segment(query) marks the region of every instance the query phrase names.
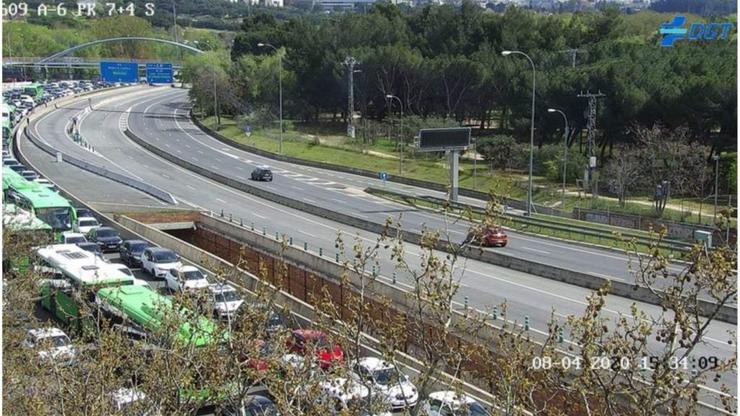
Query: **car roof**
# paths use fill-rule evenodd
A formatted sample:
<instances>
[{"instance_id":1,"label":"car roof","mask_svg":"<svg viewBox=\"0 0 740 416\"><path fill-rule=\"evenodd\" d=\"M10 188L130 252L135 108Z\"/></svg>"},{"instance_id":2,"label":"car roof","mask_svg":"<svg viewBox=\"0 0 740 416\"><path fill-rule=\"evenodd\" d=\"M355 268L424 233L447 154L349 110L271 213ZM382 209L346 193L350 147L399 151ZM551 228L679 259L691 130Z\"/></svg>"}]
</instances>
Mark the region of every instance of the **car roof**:
<instances>
[{"instance_id":1,"label":"car roof","mask_svg":"<svg viewBox=\"0 0 740 416\"><path fill-rule=\"evenodd\" d=\"M97 222L97 219L94 217L85 216L81 217L78 217L78 222L84 220L93 220Z\"/></svg>"},{"instance_id":2,"label":"car roof","mask_svg":"<svg viewBox=\"0 0 740 416\"><path fill-rule=\"evenodd\" d=\"M199 271L201 270L196 267L188 265L184 265L180 267L180 271L182 272L195 271Z\"/></svg>"},{"instance_id":3,"label":"car roof","mask_svg":"<svg viewBox=\"0 0 740 416\"><path fill-rule=\"evenodd\" d=\"M232 291L236 291L235 287L227 283L211 283L213 284L209 284L208 289L212 292L216 293Z\"/></svg>"},{"instance_id":4,"label":"car roof","mask_svg":"<svg viewBox=\"0 0 740 416\"><path fill-rule=\"evenodd\" d=\"M371 357L363 357L356 361L360 364L360 365L371 371L384 369L393 368L393 365L384 360L380 359L376 357Z\"/></svg>"},{"instance_id":5,"label":"car roof","mask_svg":"<svg viewBox=\"0 0 740 416\"><path fill-rule=\"evenodd\" d=\"M450 404L453 408L457 408L465 404L471 404L476 402L474 399L464 394L459 394L454 391L439 391L428 394L430 399L438 400L447 404Z\"/></svg>"},{"instance_id":6,"label":"car roof","mask_svg":"<svg viewBox=\"0 0 740 416\"><path fill-rule=\"evenodd\" d=\"M145 240L137 239L128 239L130 240L125 240L124 243L135 244L143 243L145 244L149 244L149 242Z\"/></svg>"},{"instance_id":7,"label":"car roof","mask_svg":"<svg viewBox=\"0 0 740 416\"><path fill-rule=\"evenodd\" d=\"M174 253L174 251L170 249L162 247L149 247L145 250L148 250L153 253L172 252Z\"/></svg>"},{"instance_id":8,"label":"car roof","mask_svg":"<svg viewBox=\"0 0 740 416\"><path fill-rule=\"evenodd\" d=\"M98 231L104 230L108 230L117 231L115 228L107 226L102 226L97 228Z\"/></svg>"},{"instance_id":9,"label":"car roof","mask_svg":"<svg viewBox=\"0 0 740 416\"><path fill-rule=\"evenodd\" d=\"M63 233L62 231L62 236L66 237L77 236L83 236L84 238L84 234L78 232L70 231L64 231Z\"/></svg>"},{"instance_id":10,"label":"car roof","mask_svg":"<svg viewBox=\"0 0 740 416\"><path fill-rule=\"evenodd\" d=\"M61 329L54 327L47 327L49 328L32 329L28 331L30 335L37 339L55 336L67 336Z\"/></svg>"}]
</instances>

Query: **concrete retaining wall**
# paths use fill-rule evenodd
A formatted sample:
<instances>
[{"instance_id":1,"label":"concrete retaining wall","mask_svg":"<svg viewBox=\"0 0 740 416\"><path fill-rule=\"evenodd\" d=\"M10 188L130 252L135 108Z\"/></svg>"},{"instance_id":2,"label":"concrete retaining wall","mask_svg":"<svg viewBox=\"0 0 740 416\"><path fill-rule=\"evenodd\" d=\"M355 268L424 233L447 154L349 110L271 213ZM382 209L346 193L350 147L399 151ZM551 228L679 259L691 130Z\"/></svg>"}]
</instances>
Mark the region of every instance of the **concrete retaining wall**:
<instances>
[{"instance_id":1,"label":"concrete retaining wall","mask_svg":"<svg viewBox=\"0 0 740 416\"><path fill-rule=\"evenodd\" d=\"M611 282L611 294L656 305L660 305L660 299L646 288L618 281L556 267L551 265L517 258L492 251L469 247L464 251L460 251L458 244L441 242L435 248L449 252L458 253L468 258L559 281L591 289L598 289ZM250 185L211 171L175 156L147 142L127 129L125 134L135 142L159 156L176 164L222 184L279 204L350 226L378 234L383 233L395 234L398 230L378 223L368 221L291 198ZM734 324L737 324L736 308L723 307L717 319ZM422 235L414 232L401 231L402 240L415 244L421 244ZM708 302L700 301L700 314L705 317L713 311L714 305Z\"/></svg>"}]
</instances>

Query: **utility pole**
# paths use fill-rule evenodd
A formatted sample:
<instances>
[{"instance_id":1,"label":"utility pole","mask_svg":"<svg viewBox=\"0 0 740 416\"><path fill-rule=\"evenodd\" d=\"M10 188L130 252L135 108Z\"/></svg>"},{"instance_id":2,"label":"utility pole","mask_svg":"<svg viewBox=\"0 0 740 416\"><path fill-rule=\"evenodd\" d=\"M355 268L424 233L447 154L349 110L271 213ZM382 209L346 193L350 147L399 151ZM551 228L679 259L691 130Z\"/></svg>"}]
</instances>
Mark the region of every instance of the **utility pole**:
<instances>
[{"instance_id":1,"label":"utility pole","mask_svg":"<svg viewBox=\"0 0 740 416\"><path fill-rule=\"evenodd\" d=\"M569 49L558 51L561 53L566 53L571 55L572 68L576 67L577 54L586 52L585 50L574 48L569 48Z\"/></svg>"},{"instance_id":2,"label":"utility pole","mask_svg":"<svg viewBox=\"0 0 740 416\"><path fill-rule=\"evenodd\" d=\"M596 194L596 187L593 178L593 172L596 166L595 147L596 124L597 110L597 99L605 97L607 96L601 92L595 93L588 91L585 94L581 92L577 97L588 99L587 120L587 148L588 164L585 172L586 176L584 179L587 183L587 187L591 187L592 197Z\"/></svg>"},{"instance_id":3,"label":"utility pole","mask_svg":"<svg viewBox=\"0 0 740 416\"><path fill-rule=\"evenodd\" d=\"M348 68L348 122L347 133L353 140L355 137L355 128L353 123L354 109L354 100L353 75L355 71L354 66L360 63L353 57L349 56L345 59L344 63Z\"/></svg>"}]
</instances>

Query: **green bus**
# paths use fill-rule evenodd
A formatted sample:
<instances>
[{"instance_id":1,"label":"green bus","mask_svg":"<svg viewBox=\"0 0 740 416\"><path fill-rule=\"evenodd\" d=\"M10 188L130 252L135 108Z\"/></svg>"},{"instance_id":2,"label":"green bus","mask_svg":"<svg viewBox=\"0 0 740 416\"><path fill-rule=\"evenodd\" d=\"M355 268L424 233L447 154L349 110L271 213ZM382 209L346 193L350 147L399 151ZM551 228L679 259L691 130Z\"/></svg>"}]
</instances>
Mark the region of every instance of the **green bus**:
<instances>
[{"instance_id":1,"label":"green bus","mask_svg":"<svg viewBox=\"0 0 740 416\"><path fill-rule=\"evenodd\" d=\"M174 313L173 304L171 300L157 293L145 285L134 285L130 286L124 286L103 288L98 291L96 302L109 316L121 321L121 325L133 326L133 332L148 334L161 328L168 313ZM194 318L195 324L187 321L179 325L176 336L176 341L199 347L209 345L215 342L214 338L217 328L214 322L203 316L195 316L187 309L181 308L177 313L184 318L190 316Z\"/></svg>"},{"instance_id":2,"label":"green bus","mask_svg":"<svg viewBox=\"0 0 740 416\"><path fill-rule=\"evenodd\" d=\"M40 284L41 299L40 303L42 307L49 311L56 319L81 333L86 328L87 320L80 319L80 307L77 298L91 305L95 302L95 293L101 288L136 284L137 280L132 275L128 274L116 265L107 262L93 253L85 250L74 244L55 244L37 248L34 252L34 269L43 277Z\"/></svg>"},{"instance_id":3,"label":"green bus","mask_svg":"<svg viewBox=\"0 0 740 416\"><path fill-rule=\"evenodd\" d=\"M34 83L23 87L23 93L30 96L34 101L37 101L43 97L44 89L43 85L36 83Z\"/></svg>"},{"instance_id":4,"label":"green bus","mask_svg":"<svg viewBox=\"0 0 740 416\"><path fill-rule=\"evenodd\" d=\"M14 115L16 108L15 106L9 103L3 99L2 106L2 119L4 123L7 120L11 128L14 124Z\"/></svg>"},{"instance_id":5,"label":"green bus","mask_svg":"<svg viewBox=\"0 0 740 416\"><path fill-rule=\"evenodd\" d=\"M2 121L2 135L3 141L4 141L10 138L11 133L11 129L12 127L9 119L4 118Z\"/></svg>"},{"instance_id":6,"label":"green bus","mask_svg":"<svg viewBox=\"0 0 740 416\"><path fill-rule=\"evenodd\" d=\"M59 234L63 231L71 230L73 225L76 221L76 211L67 199L39 183L28 181L10 168L3 167L3 196L5 201L15 201L19 208L27 211L34 217L50 225L55 234Z\"/></svg>"},{"instance_id":7,"label":"green bus","mask_svg":"<svg viewBox=\"0 0 740 416\"><path fill-rule=\"evenodd\" d=\"M3 264L6 271L12 269L22 273L28 270L29 263L28 248L44 244L48 244L52 241L53 235L51 227L40 220L34 217L28 212L19 208L15 204L9 203L3 203L3 231L7 238L4 243L9 244L9 250L4 250Z\"/></svg>"}]
</instances>

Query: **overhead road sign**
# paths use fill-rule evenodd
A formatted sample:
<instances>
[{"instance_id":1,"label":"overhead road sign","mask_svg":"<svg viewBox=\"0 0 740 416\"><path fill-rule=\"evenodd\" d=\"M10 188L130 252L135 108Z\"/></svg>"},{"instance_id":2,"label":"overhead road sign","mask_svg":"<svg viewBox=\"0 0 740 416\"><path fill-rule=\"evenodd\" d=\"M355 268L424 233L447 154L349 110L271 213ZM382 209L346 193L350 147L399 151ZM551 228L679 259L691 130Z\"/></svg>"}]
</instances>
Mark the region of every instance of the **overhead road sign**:
<instances>
[{"instance_id":1,"label":"overhead road sign","mask_svg":"<svg viewBox=\"0 0 740 416\"><path fill-rule=\"evenodd\" d=\"M146 63L146 72L147 82L150 84L171 84L173 81L173 69L171 63Z\"/></svg>"},{"instance_id":2,"label":"overhead road sign","mask_svg":"<svg viewBox=\"0 0 740 416\"><path fill-rule=\"evenodd\" d=\"M470 146L471 140L471 127L462 127L460 128L444 128L422 129L419 132L419 136L418 151L424 151L463 150Z\"/></svg>"},{"instance_id":3,"label":"overhead road sign","mask_svg":"<svg viewBox=\"0 0 740 416\"><path fill-rule=\"evenodd\" d=\"M116 62L100 62L100 72L102 80L108 82L127 82L134 83L138 82L138 63Z\"/></svg>"}]
</instances>

